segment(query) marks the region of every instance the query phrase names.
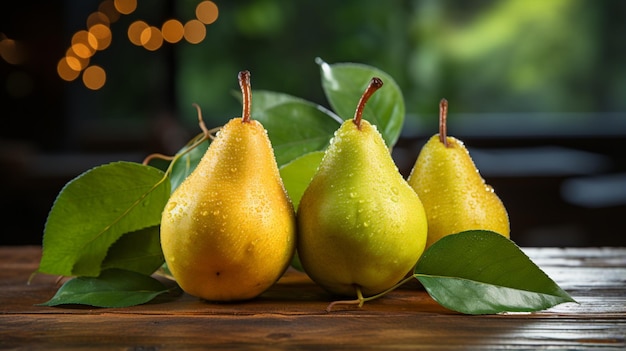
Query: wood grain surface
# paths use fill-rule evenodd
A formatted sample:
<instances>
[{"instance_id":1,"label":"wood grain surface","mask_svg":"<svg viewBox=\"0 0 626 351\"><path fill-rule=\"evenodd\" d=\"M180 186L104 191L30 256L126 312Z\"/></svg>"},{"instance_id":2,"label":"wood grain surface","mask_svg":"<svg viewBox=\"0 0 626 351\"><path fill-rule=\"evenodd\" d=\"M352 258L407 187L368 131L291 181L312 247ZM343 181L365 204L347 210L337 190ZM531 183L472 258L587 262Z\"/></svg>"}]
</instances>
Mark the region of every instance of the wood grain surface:
<instances>
[{"instance_id":1,"label":"wood grain surface","mask_svg":"<svg viewBox=\"0 0 626 351\"><path fill-rule=\"evenodd\" d=\"M525 253L578 302L562 304L548 310L532 313L511 313L482 316L463 315L440 307L417 283L410 283L377 300L368 302L361 308L350 306L338 306L330 314L324 310L333 299L301 272L289 269L280 281L257 299L238 303L209 303L183 293L162 296L148 304L126 308L96 308L84 306L47 307L36 305L50 299L59 287L58 276L36 275L28 285L29 277L37 268L41 252L40 247L0 247L0 349L95 350L193 350L220 349L270 350L453 349L559 349L582 350L589 349L626 350L626 248L524 248Z\"/></svg>"}]
</instances>

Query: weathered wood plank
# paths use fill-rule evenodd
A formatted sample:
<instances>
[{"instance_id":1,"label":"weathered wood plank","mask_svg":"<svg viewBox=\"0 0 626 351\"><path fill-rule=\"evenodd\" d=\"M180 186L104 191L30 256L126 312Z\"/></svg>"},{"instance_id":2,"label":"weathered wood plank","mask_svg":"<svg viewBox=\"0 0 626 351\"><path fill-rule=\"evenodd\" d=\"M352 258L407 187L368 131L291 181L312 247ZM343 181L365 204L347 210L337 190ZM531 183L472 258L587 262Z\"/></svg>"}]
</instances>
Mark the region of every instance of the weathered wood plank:
<instances>
[{"instance_id":1,"label":"weathered wood plank","mask_svg":"<svg viewBox=\"0 0 626 351\"><path fill-rule=\"evenodd\" d=\"M395 348L401 345L431 348L450 347L508 348L517 347L532 349L553 346L577 348L598 347L625 347L624 332L626 325L625 321L605 320L589 320L584 325L571 318L565 318L556 322L551 318L528 319L517 316L495 316L485 317L459 316L419 313L411 315L401 314L379 315L358 313L297 316L293 315L261 314L241 316L211 315L181 316L169 315L126 315L113 313L97 315L26 315L12 316L9 324L8 316L0 316L0 323L3 327L0 347L11 347L27 344L43 346L61 346L69 348L97 344L129 349L157 345L158 349L197 348L209 346L226 345L230 348L245 348L264 345L279 349L303 348L325 349L334 345L351 349Z\"/></svg>"},{"instance_id":2,"label":"weathered wood plank","mask_svg":"<svg viewBox=\"0 0 626 351\"><path fill-rule=\"evenodd\" d=\"M466 316L445 309L432 300L416 282L407 285L380 299L366 303L363 308L341 307L330 313L323 311L332 298L302 273L291 270L273 287L259 298L248 302L216 304L202 301L186 294L161 298L153 303L128 308L104 309L85 307L43 307L35 305L48 299L57 291L56 276L36 275L28 285L28 277L36 270L40 254L39 247L10 248L0 246L0 349L24 348L76 350L101 348L126 350L227 349L315 349L395 349L399 348L442 349L626 349L626 248L552 249L524 249L534 261L579 302L563 304L545 311L484 316Z\"/></svg>"}]
</instances>

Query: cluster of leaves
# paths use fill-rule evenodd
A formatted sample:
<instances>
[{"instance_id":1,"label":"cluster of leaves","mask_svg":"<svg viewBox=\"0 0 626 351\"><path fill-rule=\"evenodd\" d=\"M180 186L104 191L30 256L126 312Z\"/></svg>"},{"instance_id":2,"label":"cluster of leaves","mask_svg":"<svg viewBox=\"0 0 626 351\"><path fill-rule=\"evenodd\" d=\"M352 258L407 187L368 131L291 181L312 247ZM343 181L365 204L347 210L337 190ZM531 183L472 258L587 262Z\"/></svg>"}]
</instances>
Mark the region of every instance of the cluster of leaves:
<instances>
[{"instance_id":1,"label":"cluster of leaves","mask_svg":"<svg viewBox=\"0 0 626 351\"><path fill-rule=\"evenodd\" d=\"M162 211L172 191L192 172L209 145L208 141L182 148L165 172L152 166L128 162L116 162L93 168L72 180L61 190L49 214L44 232L43 251L38 272L71 277L45 305L80 304L102 307L119 307L143 304L168 290L152 275L165 266L159 239L159 225ZM392 77L377 68L353 63L329 64L318 59L323 87L332 111L320 105L287 94L265 91L253 91L252 118L261 122L268 131L285 186L295 206L311 179L331 138L342 122L353 117L355 107L363 91L373 76L381 77L385 87L371 97L362 116L377 126L390 149L396 143L403 125L405 109L402 93ZM469 314L497 313L507 311L535 311L573 300L510 240L492 232L470 231L446 237L428 249L417 264L414 275L437 302L450 309Z\"/></svg>"}]
</instances>

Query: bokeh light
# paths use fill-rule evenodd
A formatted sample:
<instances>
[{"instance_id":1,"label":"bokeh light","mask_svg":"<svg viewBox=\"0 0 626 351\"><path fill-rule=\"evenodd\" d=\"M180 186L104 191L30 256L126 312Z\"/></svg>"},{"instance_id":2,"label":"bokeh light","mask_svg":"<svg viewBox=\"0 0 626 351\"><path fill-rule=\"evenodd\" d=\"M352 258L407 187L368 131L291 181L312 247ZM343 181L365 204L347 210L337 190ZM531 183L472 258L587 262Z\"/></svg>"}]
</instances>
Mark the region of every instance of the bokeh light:
<instances>
[{"instance_id":1,"label":"bokeh light","mask_svg":"<svg viewBox=\"0 0 626 351\"><path fill-rule=\"evenodd\" d=\"M163 37L159 29L153 26L144 29L141 34L140 39L141 44L146 50L153 51L158 50L162 46L163 42Z\"/></svg>"},{"instance_id":2,"label":"bokeh light","mask_svg":"<svg viewBox=\"0 0 626 351\"><path fill-rule=\"evenodd\" d=\"M206 28L204 24L200 21L194 19L187 22L184 26L184 37L186 41L192 44L197 44L204 40L206 36Z\"/></svg>"},{"instance_id":3,"label":"bokeh light","mask_svg":"<svg viewBox=\"0 0 626 351\"><path fill-rule=\"evenodd\" d=\"M106 81L106 73L102 67L95 65L93 65L88 67L84 70L82 78L84 85L88 88L92 90L97 90L103 87Z\"/></svg>"},{"instance_id":4,"label":"bokeh light","mask_svg":"<svg viewBox=\"0 0 626 351\"><path fill-rule=\"evenodd\" d=\"M57 66L57 73L62 80L69 81L75 81L83 71L83 82L88 89L99 90L106 82L106 74L103 68L98 66L89 66L91 59L97 51L103 51L110 47L113 40L113 33L111 29L111 24L117 22L122 15L129 15L137 10L137 0L102 0L99 5L97 11L92 12L86 19L86 29L79 30L72 36L71 43L64 57L59 60ZM213 23L218 19L219 13L218 6L212 1L206 0L198 3L195 9L195 17L184 24L178 19L172 18L162 23L160 27L152 25L141 19L133 20L126 30L128 40L135 45L149 51L155 51L161 48L165 42L175 44L184 39L190 44L200 44L206 37L206 26ZM0 56L6 61L13 64L17 64L23 60L23 55L16 42L0 35Z\"/></svg>"},{"instance_id":5,"label":"bokeh light","mask_svg":"<svg viewBox=\"0 0 626 351\"><path fill-rule=\"evenodd\" d=\"M74 54L80 58L86 59L91 57L92 56L94 52L92 48L87 44L83 43L76 43L71 46L71 49Z\"/></svg>"},{"instance_id":6,"label":"bokeh light","mask_svg":"<svg viewBox=\"0 0 626 351\"><path fill-rule=\"evenodd\" d=\"M77 56L83 58L87 58L92 56L95 52L95 48L96 47L92 46L93 41L93 37L90 44L90 35L88 31L84 30L80 30L73 35L71 41L71 45L72 49ZM87 50L89 52L84 52Z\"/></svg>"},{"instance_id":7,"label":"bokeh light","mask_svg":"<svg viewBox=\"0 0 626 351\"><path fill-rule=\"evenodd\" d=\"M100 24L101 25L110 26L110 20L107 15L99 11L90 14L87 19L86 24L87 29L92 27L92 26Z\"/></svg>"},{"instance_id":8,"label":"bokeh light","mask_svg":"<svg viewBox=\"0 0 626 351\"><path fill-rule=\"evenodd\" d=\"M89 28L89 34L91 34L90 38L96 38L96 44L95 49L101 51L109 47L111 43L112 39L112 35L111 31L109 27L102 24L97 24Z\"/></svg>"},{"instance_id":9,"label":"bokeh light","mask_svg":"<svg viewBox=\"0 0 626 351\"><path fill-rule=\"evenodd\" d=\"M66 56L59 60L57 67L57 73L62 80L69 81L74 81L80 75L80 71L70 66L69 60L75 60L74 58L69 58ZM75 65L78 67L81 65L77 64Z\"/></svg>"},{"instance_id":10,"label":"bokeh light","mask_svg":"<svg viewBox=\"0 0 626 351\"><path fill-rule=\"evenodd\" d=\"M145 22L140 20L138 20L134 22L128 27L127 35L131 43L138 46L142 46L141 37L142 32L150 26Z\"/></svg>"},{"instance_id":11,"label":"bokeh light","mask_svg":"<svg viewBox=\"0 0 626 351\"><path fill-rule=\"evenodd\" d=\"M197 5L195 13L198 20L207 25L211 24L217 20L219 12L217 6L214 2L210 1L203 1Z\"/></svg>"},{"instance_id":12,"label":"bokeh light","mask_svg":"<svg viewBox=\"0 0 626 351\"><path fill-rule=\"evenodd\" d=\"M121 14L119 13L115 7L114 1L112 0L106 0L101 2L101 3L98 7L98 11L102 13L108 18L110 23L115 23L119 19Z\"/></svg>"},{"instance_id":13,"label":"bokeh light","mask_svg":"<svg viewBox=\"0 0 626 351\"><path fill-rule=\"evenodd\" d=\"M170 43L176 43L180 41L183 37L184 33L184 28L183 24L179 21L175 19L170 19L164 23L161 29L164 40Z\"/></svg>"},{"instance_id":14,"label":"bokeh light","mask_svg":"<svg viewBox=\"0 0 626 351\"><path fill-rule=\"evenodd\" d=\"M70 47L66 52L66 53L65 57L67 61L70 68L80 72L81 71L88 66L89 62L90 62L90 58L85 58L81 57L74 52L73 47Z\"/></svg>"},{"instance_id":15,"label":"bokeh light","mask_svg":"<svg viewBox=\"0 0 626 351\"><path fill-rule=\"evenodd\" d=\"M114 0L114 6L117 11L121 14L127 15L135 11L137 7L137 1L135 0Z\"/></svg>"},{"instance_id":16,"label":"bokeh light","mask_svg":"<svg viewBox=\"0 0 626 351\"><path fill-rule=\"evenodd\" d=\"M22 44L18 41L8 38L0 36L0 57L10 64L14 65L18 65L24 62L26 58L26 54Z\"/></svg>"}]
</instances>

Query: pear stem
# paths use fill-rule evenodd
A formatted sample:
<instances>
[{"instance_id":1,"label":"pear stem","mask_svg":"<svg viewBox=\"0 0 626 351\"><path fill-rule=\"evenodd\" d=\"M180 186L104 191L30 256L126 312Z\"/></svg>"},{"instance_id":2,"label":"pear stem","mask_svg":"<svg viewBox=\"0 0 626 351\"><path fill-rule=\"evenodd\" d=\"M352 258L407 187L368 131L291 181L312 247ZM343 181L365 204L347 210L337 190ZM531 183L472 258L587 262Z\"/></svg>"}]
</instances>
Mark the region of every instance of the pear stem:
<instances>
[{"instance_id":1,"label":"pear stem","mask_svg":"<svg viewBox=\"0 0 626 351\"><path fill-rule=\"evenodd\" d=\"M242 123L249 123L251 119L251 93L250 72L246 70L239 72L238 77L239 83L241 90L243 100L242 115Z\"/></svg>"},{"instance_id":2,"label":"pear stem","mask_svg":"<svg viewBox=\"0 0 626 351\"><path fill-rule=\"evenodd\" d=\"M356 284L354 284L355 290L357 297L356 299L352 300L340 300L334 301L329 304L326 309L327 312L331 312L334 306L342 304L343 305L356 305L360 308L363 306L364 302L368 300L368 298L364 298L360 286Z\"/></svg>"},{"instance_id":3,"label":"pear stem","mask_svg":"<svg viewBox=\"0 0 626 351\"><path fill-rule=\"evenodd\" d=\"M373 77L370 82L368 86L361 97L358 103L353 120L354 123L359 130L361 127L361 123L363 111L366 103L369 99L373 93L383 86L383 81L377 77Z\"/></svg>"},{"instance_id":4,"label":"pear stem","mask_svg":"<svg viewBox=\"0 0 626 351\"><path fill-rule=\"evenodd\" d=\"M448 103L447 101L444 97L440 102L439 109L440 110L439 115L439 137L440 141L444 144L445 147L448 147L447 138L447 127L446 123L447 117Z\"/></svg>"},{"instance_id":5,"label":"pear stem","mask_svg":"<svg viewBox=\"0 0 626 351\"><path fill-rule=\"evenodd\" d=\"M372 296L366 297L363 296L359 285L355 285L357 295L357 299L351 300L344 300L334 301L329 304L326 309L327 312L331 312L333 307L340 304L347 305L358 305L359 308L363 306L365 302L373 300L380 298L398 288L413 279L417 279L417 274L407 277L388 289L382 292Z\"/></svg>"}]
</instances>

